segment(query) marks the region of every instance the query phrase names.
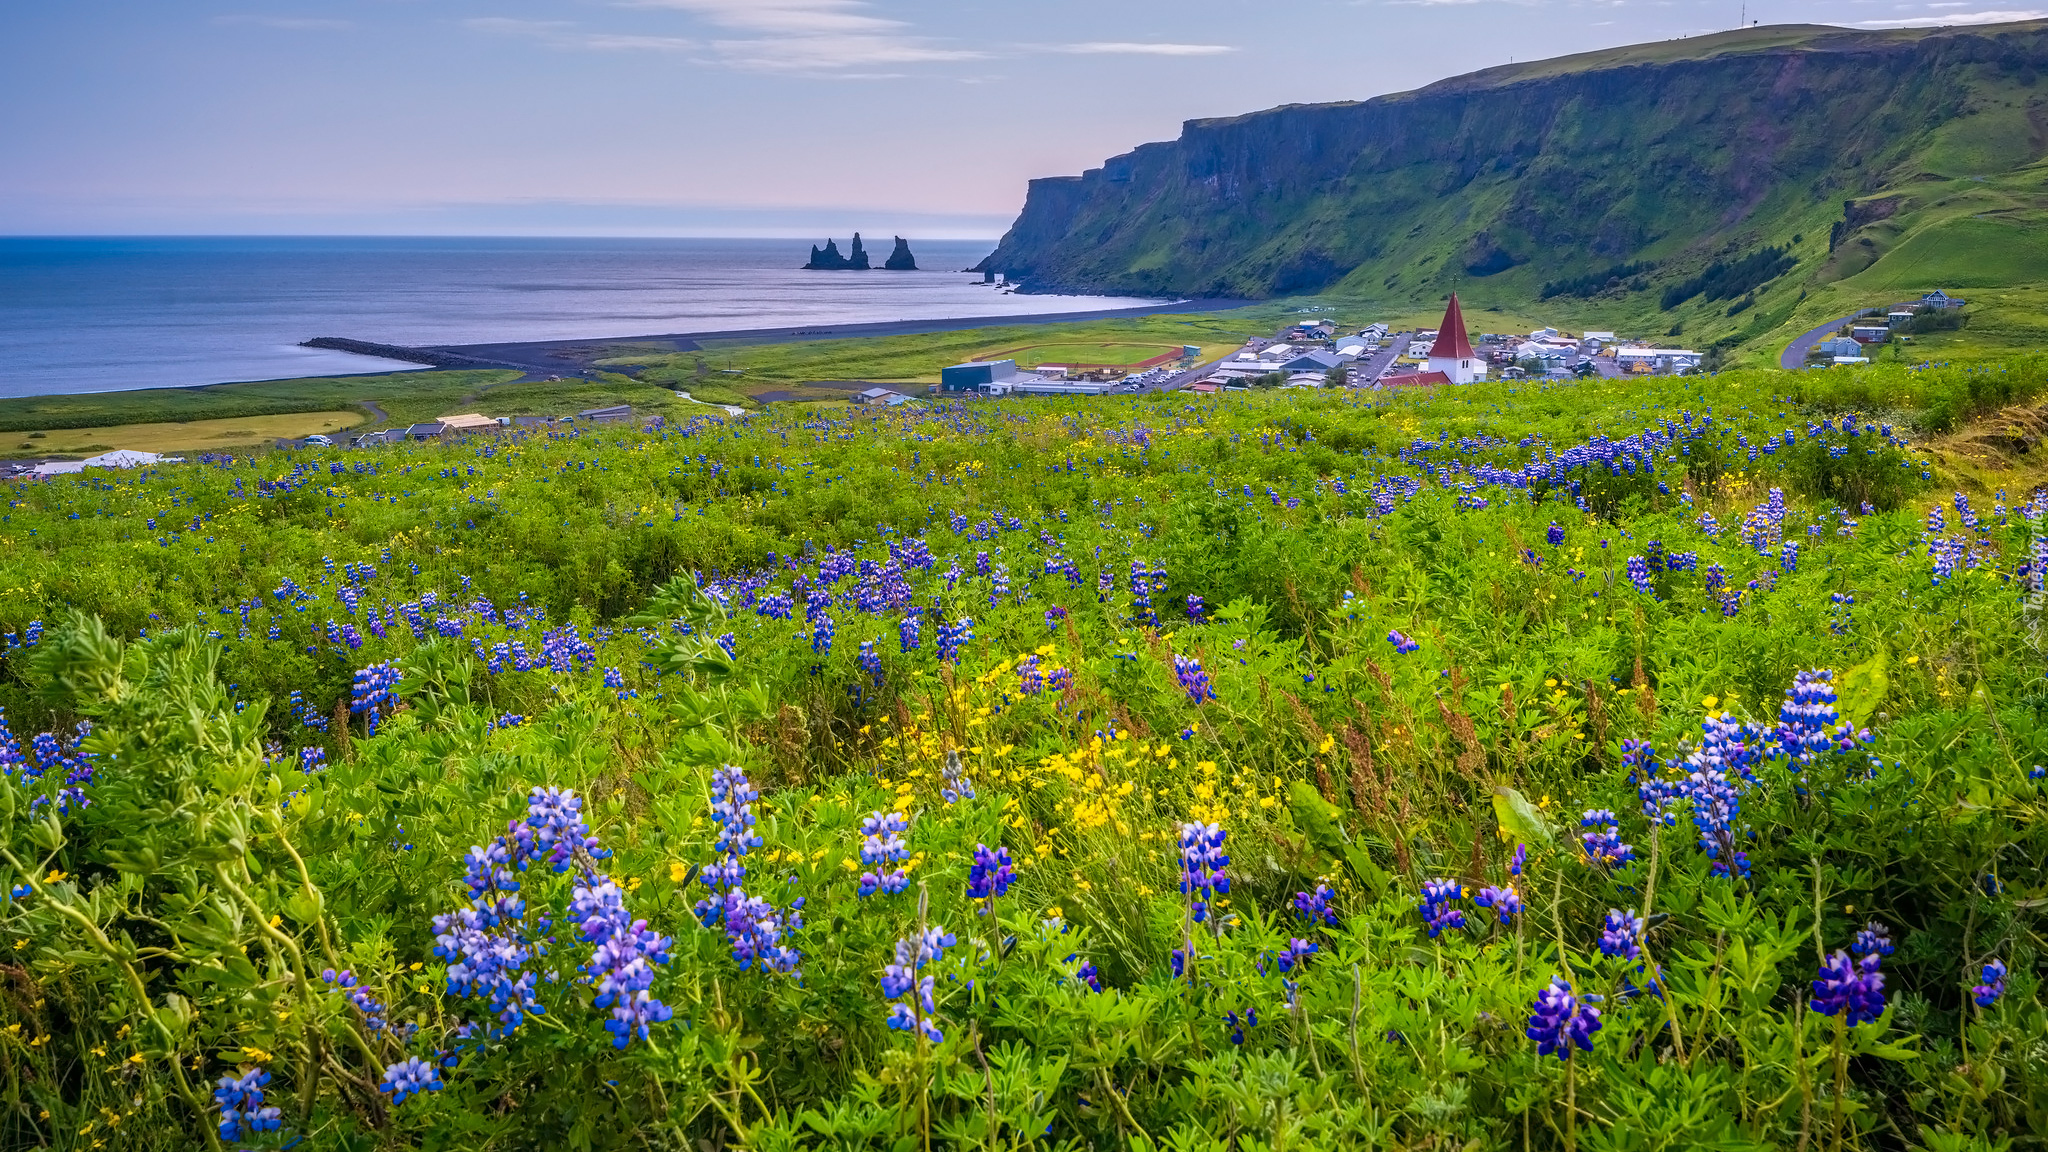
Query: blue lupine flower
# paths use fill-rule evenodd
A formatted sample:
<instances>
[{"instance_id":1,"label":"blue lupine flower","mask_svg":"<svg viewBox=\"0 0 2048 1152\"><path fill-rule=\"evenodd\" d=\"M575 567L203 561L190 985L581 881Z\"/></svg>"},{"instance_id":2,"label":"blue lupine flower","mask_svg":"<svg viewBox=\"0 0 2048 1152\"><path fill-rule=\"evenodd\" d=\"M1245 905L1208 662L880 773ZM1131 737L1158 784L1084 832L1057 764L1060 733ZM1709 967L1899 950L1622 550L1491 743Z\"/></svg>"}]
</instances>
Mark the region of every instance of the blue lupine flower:
<instances>
[{"instance_id":1,"label":"blue lupine flower","mask_svg":"<svg viewBox=\"0 0 2048 1152\"><path fill-rule=\"evenodd\" d=\"M1206 622L1206 611L1203 597L1190 593L1186 599L1186 610L1191 623L1201 624Z\"/></svg>"},{"instance_id":2,"label":"blue lupine flower","mask_svg":"<svg viewBox=\"0 0 2048 1152\"><path fill-rule=\"evenodd\" d=\"M1619 867L1634 861L1633 848L1620 840L1618 833L1618 821L1612 810L1586 810L1580 825L1593 830L1581 834L1582 847L1589 861L1605 868Z\"/></svg>"},{"instance_id":3,"label":"blue lupine flower","mask_svg":"<svg viewBox=\"0 0 2048 1152\"><path fill-rule=\"evenodd\" d=\"M392 1095L394 1106L401 1104L417 1093L441 1090L444 1086L434 1065L415 1056L387 1066L379 1091Z\"/></svg>"},{"instance_id":4,"label":"blue lupine flower","mask_svg":"<svg viewBox=\"0 0 2048 1152\"><path fill-rule=\"evenodd\" d=\"M222 1076L218 1081L213 1096L222 1113L219 1128L220 1139L231 1142L252 1139L259 1133L277 1131L281 1125L281 1109L264 1105L265 1094L263 1089L271 1080L270 1073L261 1069L254 1069L240 1076Z\"/></svg>"},{"instance_id":5,"label":"blue lupine flower","mask_svg":"<svg viewBox=\"0 0 2048 1152\"><path fill-rule=\"evenodd\" d=\"M938 629L937 643L938 647L938 658L944 663L953 663L958 661L960 648L965 641L975 637L972 631L973 619L968 617L961 617L949 623L941 623Z\"/></svg>"},{"instance_id":6,"label":"blue lupine flower","mask_svg":"<svg viewBox=\"0 0 2048 1152\"><path fill-rule=\"evenodd\" d=\"M1992 1007L2005 993L2005 978L2007 974L2007 966L2001 961L1994 958L1986 963L1982 969L1982 978L1983 982L1973 987L1972 992L1976 1004L1980 1007Z\"/></svg>"},{"instance_id":7,"label":"blue lupine flower","mask_svg":"<svg viewBox=\"0 0 2048 1152\"><path fill-rule=\"evenodd\" d=\"M1176 677L1191 703L1198 704L1217 698L1208 675L1198 659L1177 654L1172 658Z\"/></svg>"},{"instance_id":8,"label":"blue lupine flower","mask_svg":"<svg viewBox=\"0 0 2048 1152\"><path fill-rule=\"evenodd\" d=\"M1190 898L1191 919L1198 924L1207 918L1210 899L1229 892L1227 870L1230 858L1220 851L1228 833L1218 825L1198 822L1184 823L1179 841L1181 873L1180 892Z\"/></svg>"},{"instance_id":9,"label":"blue lupine flower","mask_svg":"<svg viewBox=\"0 0 2048 1152\"><path fill-rule=\"evenodd\" d=\"M1894 946L1889 935L1889 929L1881 923L1873 920L1867 923L1864 928L1858 931L1851 946L1852 953L1858 956L1873 954L1888 956L1894 952Z\"/></svg>"},{"instance_id":10,"label":"blue lupine flower","mask_svg":"<svg viewBox=\"0 0 2048 1152\"><path fill-rule=\"evenodd\" d=\"M993 909L994 900L1005 895L1015 879L1015 871L1006 847L991 850L984 845L977 844L970 870L967 893L970 899L982 902L977 914L988 915Z\"/></svg>"},{"instance_id":11,"label":"blue lupine flower","mask_svg":"<svg viewBox=\"0 0 2048 1152\"><path fill-rule=\"evenodd\" d=\"M1445 928L1461 928L1466 925L1463 911L1450 907L1451 903L1464 897L1462 886L1454 879L1443 878L1425 882L1422 887L1422 898L1418 907L1426 922L1429 936L1436 939Z\"/></svg>"},{"instance_id":12,"label":"blue lupine flower","mask_svg":"<svg viewBox=\"0 0 2048 1152\"><path fill-rule=\"evenodd\" d=\"M1879 970L1880 956L1876 953L1866 954L1860 962L1852 961L1846 952L1836 951L1822 961L1816 979L1811 982L1813 997L1809 1006L1824 1017L1846 1015L1846 1022L1851 1026L1878 1019L1884 1011L1883 976Z\"/></svg>"},{"instance_id":13,"label":"blue lupine flower","mask_svg":"<svg viewBox=\"0 0 2048 1152\"><path fill-rule=\"evenodd\" d=\"M1292 902L1297 918L1310 923L1321 922L1325 927L1336 928L1339 924L1339 919L1330 904L1335 894L1328 886L1319 884L1313 892L1296 892Z\"/></svg>"},{"instance_id":14,"label":"blue lupine flower","mask_svg":"<svg viewBox=\"0 0 2048 1152\"><path fill-rule=\"evenodd\" d=\"M962 757L957 749L947 749L942 772L941 796L948 805L956 804L964 799L976 799L976 794L971 780L967 775Z\"/></svg>"},{"instance_id":15,"label":"blue lupine flower","mask_svg":"<svg viewBox=\"0 0 2048 1152\"><path fill-rule=\"evenodd\" d=\"M1524 904L1513 883L1504 887L1490 886L1481 888L1472 898L1476 906L1494 909L1502 926L1512 926L1514 917L1523 910Z\"/></svg>"},{"instance_id":16,"label":"blue lupine flower","mask_svg":"<svg viewBox=\"0 0 2048 1152\"><path fill-rule=\"evenodd\" d=\"M1245 1042L1245 1029L1256 1027L1259 1023L1256 1010L1252 1008L1246 1008L1241 1015L1238 1011L1229 1011L1224 1014L1225 1023L1231 1028L1231 1043L1240 1046Z\"/></svg>"},{"instance_id":17,"label":"blue lupine flower","mask_svg":"<svg viewBox=\"0 0 2048 1152\"><path fill-rule=\"evenodd\" d=\"M1563 976L1553 976L1552 982L1538 993L1525 1034L1538 1042L1538 1056L1556 1054L1560 1060L1569 1058L1573 1045L1589 1053L1592 1049L1591 1036L1602 1027L1600 1010L1581 1000Z\"/></svg>"},{"instance_id":18,"label":"blue lupine flower","mask_svg":"<svg viewBox=\"0 0 2048 1152\"><path fill-rule=\"evenodd\" d=\"M907 874L899 867L891 867L909 859L910 854L902 834L908 830L908 822L900 813L877 810L864 819L860 829L864 839L860 854L862 862L871 868L861 875L858 893L863 898L879 892L893 895L907 888Z\"/></svg>"},{"instance_id":19,"label":"blue lupine flower","mask_svg":"<svg viewBox=\"0 0 2048 1152\"><path fill-rule=\"evenodd\" d=\"M1604 955L1632 961L1642 954L1639 942L1645 923L1643 918L1632 913L1611 908L1606 915L1603 932L1599 941L1599 949Z\"/></svg>"},{"instance_id":20,"label":"blue lupine flower","mask_svg":"<svg viewBox=\"0 0 2048 1152\"><path fill-rule=\"evenodd\" d=\"M920 1031L932 1044L944 1041L933 998L934 977L917 975L927 966L943 959L945 950L957 943L957 938L939 927L929 927L922 936L897 940L894 963L885 965L881 983L885 998L894 1001L887 1022L891 1030Z\"/></svg>"},{"instance_id":21,"label":"blue lupine flower","mask_svg":"<svg viewBox=\"0 0 2048 1152\"><path fill-rule=\"evenodd\" d=\"M1565 538L1565 531L1563 527L1553 520L1546 530L1546 539L1550 546L1554 547L1561 546Z\"/></svg>"},{"instance_id":22,"label":"blue lupine flower","mask_svg":"<svg viewBox=\"0 0 2048 1152\"><path fill-rule=\"evenodd\" d=\"M869 674L873 686L879 688L885 683L882 662L875 649L878 640L867 640L860 643L856 663L861 669Z\"/></svg>"},{"instance_id":23,"label":"blue lupine flower","mask_svg":"<svg viewBox=\"0 0 2048 1152\"><path fill-rule=\"evenodd\" d=\"M1388 642L1393 645L1398 654L1406 655L1419 649L1419 644L1397 630L1390 630L1387 637Z\"/></svg>"},{"instance_id":24,"label":"blue lupine flower","mask_svg":"<svg viewBox=\"0 0 2048 1152\"><path fill-rule=\"evenodd\" d=\"M1092 962L1082 961L1074 970L1074 979L1090 988L1094 993L1099 993L1103 990L1099 972ZM1073 964L1079 959L1078 954L1072 954L1065 958L1065 963Z\"/></svg>"}]
</instances>

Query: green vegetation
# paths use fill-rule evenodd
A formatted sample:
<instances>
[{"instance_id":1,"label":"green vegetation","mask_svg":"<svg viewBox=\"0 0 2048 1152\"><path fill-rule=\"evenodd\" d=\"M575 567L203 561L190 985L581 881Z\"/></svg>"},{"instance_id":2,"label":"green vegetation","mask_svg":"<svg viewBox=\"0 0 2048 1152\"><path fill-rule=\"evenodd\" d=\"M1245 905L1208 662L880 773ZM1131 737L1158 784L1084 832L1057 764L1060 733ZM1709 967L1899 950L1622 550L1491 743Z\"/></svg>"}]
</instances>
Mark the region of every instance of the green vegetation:
<instances>
[{"instance_id":1,"label":"green vegetation","mask_svg":"<svg viewBox=\"0 0 2048 1152\"><path fill-rule=\"evenodd\" d=\"M1545 323L1650 334L1681 330L1692 347L1717 349L1733 363L1769 364L1792 337L1833 317L1939 288L2032 290L2048 267L2048 113L2037 84L2048 65L2048 21L1983 27L1859 33L1814 25L1753 29L1496 68L1364 103L1293 107L1190 124L1179 142L1147 148L1072 183L1045 182L989 262L1041 288L1285 297L1311 293L1388 313L1431 306L1456 289L1468 305L1544 313ZM1982 354L2040 345L2038 341L1979 345ZM1218 185L1257 191L1221 202Z\"/></svg>"},{"instance_id":2,"label":"green vegetation","mask_svg":"<svg viewBox=\"0 0 2048 1152\"><path fill-rule=\"evenodd\" d=\"M0 1146L183 1149L1567 1149L2024 1147L2048 1122L2042 967L2048 715L2029 596L2048 499L1980 490L1911 438L2048 389L2048 356L1991 365L1576 382L1379 397L1336 391L959 403L914 410L780 408L749 416L348 452L317 450L0 487Z\"/></svg>"},{"instance_id":3,"label":"green vegetation","mask_svg":"<svg viewBox=\"0 0 2048 1152\"><path fill-rule=\"evenodd\" d=\"M332 410L360 406L365 400L382 405L397 419L413 419L398 413L436 409L419 420L447 413L440 405L459 402L490 385L519 377L519 372L509 370L410 372L380 376L300 379L180 388L0 399L0 432L239 418Z\"/></svg>"},{"instance_id":4,"label":"green vegetation","mask_svg":"<svg viewBox=\"0 0 2048 1152\"><path fill-rule=\"evenodd\" d=\"M1139 343L1064 341L1014 348L987 349L977 354L978 359L1015 359L1020 367L1030 368L1049 363L1121 366L1138 364L1164 354L1178 355L1181 347Z\"/></svg>"}]
</instances>

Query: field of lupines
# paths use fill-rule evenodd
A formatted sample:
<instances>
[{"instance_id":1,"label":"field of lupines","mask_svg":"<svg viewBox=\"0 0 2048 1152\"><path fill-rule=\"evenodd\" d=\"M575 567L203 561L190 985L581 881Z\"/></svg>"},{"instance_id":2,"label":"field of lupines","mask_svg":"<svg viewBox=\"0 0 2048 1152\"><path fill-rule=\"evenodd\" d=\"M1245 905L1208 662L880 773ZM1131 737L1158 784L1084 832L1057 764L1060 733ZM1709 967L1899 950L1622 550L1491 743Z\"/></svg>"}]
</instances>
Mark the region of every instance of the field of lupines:
<instances>
[{"instance_id":1,"label":"field of lupines","mask_svg":"<svg viewBox=\"0 0 2048 1152\"><path fill-rule=\"evenodd\" d=\"M0 521L0 1076L0 1146L30 1148L1984 1148L2037 1146L2048 1123L2048 1027L2039 992L2047 694L2037 645L2048 497L1955 490L1911 441L1918 412L1830 409L1811 381L1758 373L1369 400L1327 394L971 404L921 411L806 413L457 445L239 458L9 487ZM2042 364L1893 374L1890 395L2011 398L2040 391Z\"/></svg>"}]
</instances>

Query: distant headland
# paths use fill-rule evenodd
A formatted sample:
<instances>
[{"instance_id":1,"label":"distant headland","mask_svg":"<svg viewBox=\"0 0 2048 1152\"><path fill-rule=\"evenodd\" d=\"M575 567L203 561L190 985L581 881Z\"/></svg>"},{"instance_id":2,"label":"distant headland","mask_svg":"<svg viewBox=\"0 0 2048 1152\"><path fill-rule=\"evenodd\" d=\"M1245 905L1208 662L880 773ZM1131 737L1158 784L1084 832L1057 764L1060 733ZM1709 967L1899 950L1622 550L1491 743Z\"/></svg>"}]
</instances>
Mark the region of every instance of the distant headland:
<instances>
[{"instance_id":1,"label":"distant headland","mask_svg":"<svg viewBox=\"0 0 2048 1152\"><path fill-rule=\"evenodd\" d=\"M848 254L841 254L835 240L829 238L823 250L813 245L809 261L802 267L807 270L871 270L871 263L859 233L854 233ZM900 236L895 238L894 250L882 266L887 270L912 271L917 269L915 259L906 240Z\"/></svg>"}]
</instances>

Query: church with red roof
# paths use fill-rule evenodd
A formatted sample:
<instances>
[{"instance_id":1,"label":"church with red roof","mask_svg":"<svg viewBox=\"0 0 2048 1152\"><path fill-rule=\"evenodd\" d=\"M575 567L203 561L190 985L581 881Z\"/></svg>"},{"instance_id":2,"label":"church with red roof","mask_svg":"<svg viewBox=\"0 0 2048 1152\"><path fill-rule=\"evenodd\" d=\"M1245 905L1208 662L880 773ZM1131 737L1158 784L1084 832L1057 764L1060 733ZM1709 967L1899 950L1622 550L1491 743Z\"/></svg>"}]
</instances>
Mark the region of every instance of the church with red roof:
<instances>
[{"instance_id":1,"label":"church with red roof","mask_svg":"<svg viewBox=\"0 0 2048 1152\"><path fill-rule=\"evenodd\" d=\"M1458 297L1453 292L1427 359L1427 373L1441 373L1449 383L1466 384L1485 378L1486 362L1474 354L1463 319Z\"/></svg>"}]
</instances>

